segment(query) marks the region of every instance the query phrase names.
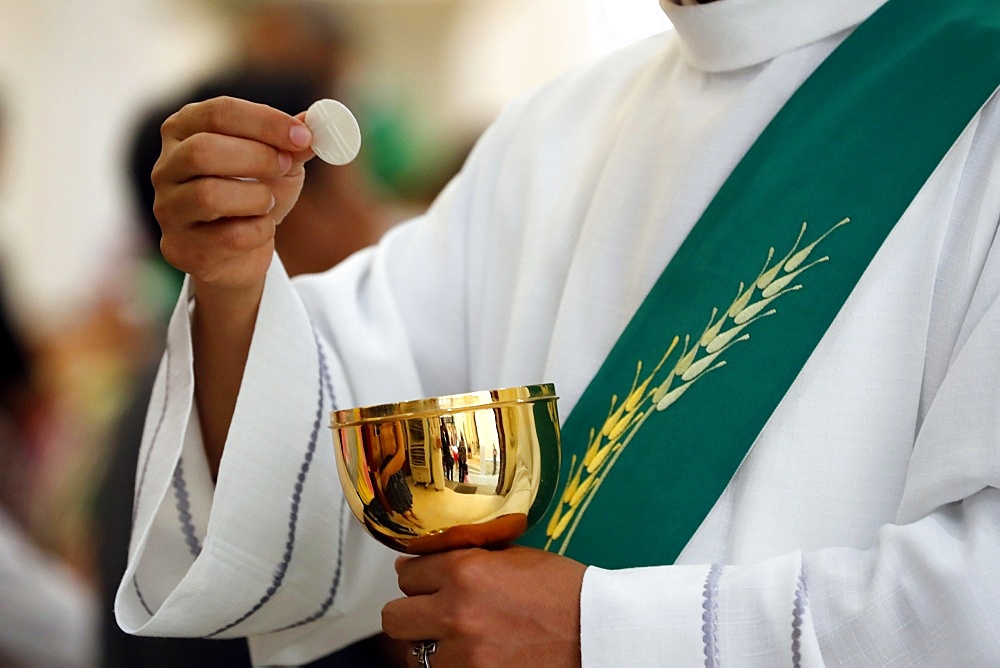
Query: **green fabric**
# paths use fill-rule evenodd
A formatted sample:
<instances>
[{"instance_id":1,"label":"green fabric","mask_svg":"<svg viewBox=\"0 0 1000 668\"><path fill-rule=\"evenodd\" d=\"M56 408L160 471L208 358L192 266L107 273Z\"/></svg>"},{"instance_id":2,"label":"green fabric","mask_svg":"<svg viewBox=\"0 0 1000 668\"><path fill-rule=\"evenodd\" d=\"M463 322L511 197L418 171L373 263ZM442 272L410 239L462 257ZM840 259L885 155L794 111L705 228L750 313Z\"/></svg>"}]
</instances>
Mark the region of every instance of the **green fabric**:
<instances>
[{"instance_id":1,"label":"green fabric","mask_svg":"<svg viewBox=\"0 0 1000 668\"><path fill-rule=\"evenodd\" d=\"M797 91L740 162L658 280L564 424L559 493L544 518L521 539L523 543L566 554L585 563L611 568L672 563L702 522L891 229L959 134L1000 82L1000 2L990 0L891 0L854 31ZM618 413L587 459L586 450L613 408ZM546 537L563 520L558 541ZM631 393L636 405L622 406ZM591 470L580 472L585 457ZM717 351L728 335L730 346ZM686 380L679 375L690 364Z\"/></svg>"}]
</instances>

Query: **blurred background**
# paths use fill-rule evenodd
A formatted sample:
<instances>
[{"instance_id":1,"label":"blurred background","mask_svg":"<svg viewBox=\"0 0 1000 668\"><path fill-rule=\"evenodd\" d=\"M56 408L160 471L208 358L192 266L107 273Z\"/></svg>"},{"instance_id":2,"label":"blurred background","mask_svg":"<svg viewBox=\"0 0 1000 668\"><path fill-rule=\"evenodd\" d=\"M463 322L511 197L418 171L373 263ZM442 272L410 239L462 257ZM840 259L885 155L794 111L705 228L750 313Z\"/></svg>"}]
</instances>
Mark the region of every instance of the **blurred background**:
<instances>
[{"instance_id":1,"label":"blurred background","mask_svg":"<svg viewBox=\"0 0 1000 668\"><path fill-rule=\"evenodd\" d=\"M291 273L323 270L400 220L421 211L458 167L473 142L506 101L583 61L668 27L656 0L341 0L266 2L251 0L0 0L0 433L0 665L128 665L108 657L97 629L107 617L107 583L124 562L135 456L150 374L162 347L164 325L181 279L159 259L148 175L159 151L159 124L186 101L222 94L235 94L296 113L321 96L342 99L358 116L364 139L360 160L344 169L310 163L304 192L276 244Z\"/></svg>"}]
</instances>

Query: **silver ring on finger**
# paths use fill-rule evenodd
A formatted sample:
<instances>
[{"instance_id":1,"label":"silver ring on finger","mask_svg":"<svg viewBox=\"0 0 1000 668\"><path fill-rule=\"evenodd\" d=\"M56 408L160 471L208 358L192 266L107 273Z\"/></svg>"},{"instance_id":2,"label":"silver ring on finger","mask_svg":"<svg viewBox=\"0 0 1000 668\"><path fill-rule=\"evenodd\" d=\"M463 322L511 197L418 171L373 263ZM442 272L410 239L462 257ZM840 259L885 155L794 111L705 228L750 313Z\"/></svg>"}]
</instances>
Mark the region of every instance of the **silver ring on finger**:
<instances>
[{"instance_id":1,"label":"silver ring on finger","mask_svg":"<svg viewBox=\"0 0 1000 668\"><path fill-rule=\"evenodd\" d=\"M437 642L432 640L424 640L414 644L412 651L412 655L416 657L419 668L430 668L430 656L437 650Z\"/></svg>"}]
</instances>

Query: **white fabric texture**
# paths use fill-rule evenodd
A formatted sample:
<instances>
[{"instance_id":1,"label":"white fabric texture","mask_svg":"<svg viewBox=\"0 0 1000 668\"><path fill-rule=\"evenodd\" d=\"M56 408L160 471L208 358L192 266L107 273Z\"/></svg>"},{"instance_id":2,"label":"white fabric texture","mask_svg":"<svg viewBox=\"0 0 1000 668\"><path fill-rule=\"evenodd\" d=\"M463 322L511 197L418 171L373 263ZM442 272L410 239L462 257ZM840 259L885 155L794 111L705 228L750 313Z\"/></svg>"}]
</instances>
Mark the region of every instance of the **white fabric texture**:
<instances>
[{"instance_id":1,"label":"white fabric texture","mask_svg":"<svg viewBox=\"0 0 1000 668\"><path fill-rule=\"evenodd\" d=\"M206 469L193 412L189 309L198 307L185 292L171 324L168 351L152 398L137 477L136 517L128 569L116 603L119 622L129 632L157 635L249 636L255 663L303 663L378 630L380 608L397 590L390 552L367 537L342 502L326 425L329 409L538 382L555 382L566 416L648 290L746 149L801 82L881 0L730 0L684 7L660 2L676 28L587 65L512 103L477 145L466 165L427 213L323 275L288 280L278 260L270 268L244 381L214 493ZM588 568L581 601L583 665L979 665L1000 662L1000 258L1000 102L995 95L966 129L900 220L676 565L617 571Z\"/></svg>"}]
</instances>

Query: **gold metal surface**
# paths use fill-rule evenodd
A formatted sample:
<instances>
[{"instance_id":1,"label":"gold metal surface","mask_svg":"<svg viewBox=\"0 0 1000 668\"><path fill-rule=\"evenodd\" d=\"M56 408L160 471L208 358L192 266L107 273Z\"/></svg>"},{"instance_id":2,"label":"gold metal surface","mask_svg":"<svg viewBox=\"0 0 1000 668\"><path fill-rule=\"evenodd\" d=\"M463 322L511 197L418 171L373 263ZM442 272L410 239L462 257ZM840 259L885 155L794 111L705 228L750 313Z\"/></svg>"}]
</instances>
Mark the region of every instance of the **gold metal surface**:
<instances>
[{"instance_id":1,"label":"gold metal surface","mask_svg":"<svg viewBox=\"0 0 1000 668\"><path fill-rule=\"evenodd\" d=\"M543 515L557 487L560 455L559 424L554 385L545 384L452 395L336 411L330 417L340 479L353 513L377 540L403 553L422 554L462 547L507 545ZM456 454L452 467L447 466L449 451ZM459 460L464 449L464 466Z\"/></svg>"}]
</instances>

